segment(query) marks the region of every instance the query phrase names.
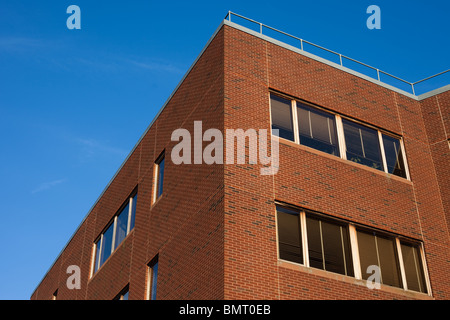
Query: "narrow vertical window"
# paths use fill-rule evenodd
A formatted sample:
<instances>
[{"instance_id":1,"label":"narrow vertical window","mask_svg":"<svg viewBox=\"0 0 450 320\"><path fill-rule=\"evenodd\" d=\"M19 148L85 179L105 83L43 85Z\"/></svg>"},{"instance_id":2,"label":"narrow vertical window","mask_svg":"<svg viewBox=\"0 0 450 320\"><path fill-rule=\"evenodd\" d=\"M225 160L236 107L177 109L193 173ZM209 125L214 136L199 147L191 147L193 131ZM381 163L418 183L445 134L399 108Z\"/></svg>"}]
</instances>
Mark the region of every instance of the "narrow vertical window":
<instances>
[{"instance_id":1,"label":"narrow vertical window","mask_svg":"<svg viewBox=\"0 0 450 320\"><path fill-rule=\"evenodd\" d=\"M282 207L277 206L277 213L278 235L279 257L281 259L303 264L303 253L302 248L301 237L300 216L298 212L292 211Z\"/></svg>"},{"instance_id":2,"label":"narrow vertical window","mask_svg":"<svg viewBox=\"0 0 450 320\"><path fill-rule=\"evenodd\" d=\"M291 101L272 94L271 95L271 111L272 125L272 129L279 129L279 137L293 141L294 141L293 119L292 112Z\"/></svg>"},{"instance_id":3,"label":"narrow vertical window","mask_svg":"<svg viewBox=\"0 0 450 320\"><path fill-rule=\"evenodd\" d=\"M309 265L312 267L346 275L353 276L353 271L348 230L345 226L326 221L307 215L306 221L308 245Z\"/></svg>"},{"instance_id":4,"label":"narrow vertical window","mask_svg":"<svg viewBox=\"0 0 450 320\"><path fill-rule=\"evenodd\" d=\"M102 242L100 256L100 267L106 261L111 254L113 249L112 248L113 237L114 227L114 223L112 223L105 232L102 237Z\"/></svg>"},{"instance_id":5,"label":"narrow vertical window","mask_svg":"<svg viewBox=\"0 0 450 320\"><path fill-rule=\"evenodd\" d=\"M114 251L118 246L125 238L127 234L127 229L129 214L129 204L127 204L122 210L120 214L118 216L116 222L116 231L114 245Z\"/></svg>"},{"instance_id":6,"label":"narrow vertical window","mask_svg":"<svg viewBox=\"0 0 450 320\"><path fill-rule=\"evenodd\" d=\"M134 228L135 222L136 209L137 201L137 194L130 200L132 201L131 206L131 214L129 220L129 231L130 231Z\"/></svg>"},{"instance_id":7,"label":"narrow vertical window","mask_svg":"<svg viewBox=\"0 0 450 320\"><path fill-rule=\"evenodd\" d=\"M155 200L159 198L161 196L163 192L164 172L165 159L164 154L164 153L155 161L156 169L155 173L156 175L155 179L156 183L155 196Z\"/></svg>"},{"instance_id":8,"label":"narrow vertical window","mask_svg":"<svg viewBox=\"0 0 450 320\"><path fill-rule=\"evenodd\" d=\"M427 292L424 273L420 251L419 245L415 245L401 242L401 248L406 279L407 285L407 289L417 291L424 293L428 293Z\"/></svg>"},{"instance_id":9,"label":"narrow vertical window","mask_svg":"<svg viewBox=\"0 0 450 320\"><path fill-rule=\"evenodd\" d=\"M95 244L96 252L95 257L94 274L97 271L100 266L100 262L101 248L102 237L101 235L99 239Z\"/></svg>"},{"instance_id":10,"label":"narrow vertical window","mask_svg":"<svg viewBox=\"0 0 450 320\"><path fill-rule=\"evenodd\" d=\"M399 139L383 134L382 136L387 166L387 171L392 174L405 178L406 178L406 171L404 163L404 160Z\"/></svg>"},{"instance_id":11,"label":"narrow vertical window","mask_svg":"<svg viewBox=\"0 0 450 320\"><path fill-rule=\"evenodd\" d=\"M300 139L300 144L334 155L339 156L339 149L334 115L325 112L317 109L312 108L297 102L297 107L298 123Z\"/></svg>"},{"instance_id":12,"label":"narrow vertical window","mask_svg":"<svg viewBox=\"0 0 450 320\"><path fill-rule=\"evenodd\" d=\"M148 300L156 300L157 292L157 288L158 268L158 256L155 257L148 265Z\"/></svg>"},{"instance_id":13,"label":"narrow vertical window","mask_svg":"<svg viewBox=\"0 0 450 320\"><path fill-rule=\"evenodd\" d=\"M128 285L112 300L128 300L129 292L129 287Z\"/></svg>"},{"instance_id":14,"label":"narrow vertical window","mask_svg":"<svg viewBox=\"0 0 450 320\"><path fill-rule=\"evenodd\" d=\"M381 276L381 283L397 287L401 287L400 272L395 247L395 243L393 239L381 237L374 233L370 233L359 231L357 231L358 244L360 259L362 277L366 281L371 274L367 274L367 268L372 265L376 265L380 268Z\"/></svg>"},{"instance_id":15,"label":"narrow vertical window","mask_svg":"<svg viewBox=\"0 0 450 320\"><path fill-rule=\"evenodd\" d=\"M342 119L343 124L346 149L346 156L348 160L358 163L380 170L384 170L381 156L379 139L378 138L378 132L375 130L344 119Z\"/></svg>"}]
</instances>

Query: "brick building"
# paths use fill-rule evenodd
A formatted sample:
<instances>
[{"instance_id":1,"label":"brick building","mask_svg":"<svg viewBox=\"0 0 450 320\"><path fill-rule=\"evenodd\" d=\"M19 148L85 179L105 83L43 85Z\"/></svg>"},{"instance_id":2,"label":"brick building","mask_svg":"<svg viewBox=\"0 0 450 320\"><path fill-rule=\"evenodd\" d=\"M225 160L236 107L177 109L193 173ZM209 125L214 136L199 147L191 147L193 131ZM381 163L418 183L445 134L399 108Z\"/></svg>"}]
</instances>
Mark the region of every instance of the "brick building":
<instances>
[{"instance_id":1,"label":"brick building","mask_svg":"<svg viewBox=\"0 0 450 320\"><path fill-rule=\"evenodd\" d=\"M450 181L449 158L450 118L450 85L417 96L253 31L225 19L185 76L129 155L33 293L32 299L450 299ZM194 121L202 121L202 129L267 129L269 139L274 128L279 132L279 163L275 175L260 175L261 164L206 164L175 164L171 159L171 152L178 143L170 138L175 129L183 128L194 134ZM77 265L81 276L80 289L69 289L67 267ZM366 280L372 275L380 274L381 288L369 289ZM203 149L211 142L204 141Z\"/></svg>"}]
</instances>

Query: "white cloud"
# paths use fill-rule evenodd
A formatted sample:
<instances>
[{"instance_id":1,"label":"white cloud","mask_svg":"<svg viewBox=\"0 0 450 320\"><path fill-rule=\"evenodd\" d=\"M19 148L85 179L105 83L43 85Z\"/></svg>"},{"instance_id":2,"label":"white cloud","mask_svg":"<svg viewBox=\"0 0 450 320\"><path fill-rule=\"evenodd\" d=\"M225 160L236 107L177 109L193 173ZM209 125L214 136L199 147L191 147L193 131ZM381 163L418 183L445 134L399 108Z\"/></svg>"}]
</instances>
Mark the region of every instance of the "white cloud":
<instances>
[{"instance_id":1,"label":"white cloud","mask_svg":"<svg viewBox=\"0 0 450 320\"><path fill-rule=\"evenodd\" d=\"M33 194L47 190L66 181L66 179L59 179L61 180L56 180L42 183L36 188L30 192Z\"/></svg>"}]
</instances>

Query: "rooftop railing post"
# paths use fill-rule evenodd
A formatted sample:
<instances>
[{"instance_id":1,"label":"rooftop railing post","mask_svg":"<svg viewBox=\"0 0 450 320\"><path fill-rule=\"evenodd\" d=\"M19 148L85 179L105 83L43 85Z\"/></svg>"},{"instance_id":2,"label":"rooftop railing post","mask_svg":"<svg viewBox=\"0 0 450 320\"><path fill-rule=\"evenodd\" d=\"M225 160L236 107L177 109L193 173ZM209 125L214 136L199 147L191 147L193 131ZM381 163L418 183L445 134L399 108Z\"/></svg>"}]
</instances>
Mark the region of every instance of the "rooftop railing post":
<instances>
[{"instance_id":1,"label":"rooftop railing post","mask_svg":"<svg viewBox=\"0 0 450 320\"><path fill-rule=\"evenodd\" d=\"M342 54L339 54L340 61L340 65L343 66L342 58Z\"/></svg>"},{"instance_id":2,"label":"rooftop railing post","mask_svg":"<svg viewBox=\"0 0 450 320\"><path fill-rule=\"evenodd\" d=\"M303 39L300 39L301 50L304 51L303 46Z\"/></svg>"},{"instance_id":3,"label":"rooftop railing post","mask_svg":"<svg viewBox=\"0 0 450 320\"><path fill-rule=\"evenodd\" d=\"M415 92L414 85L412 82L411 85L413 95L415 95Z\"/></svg>"},{"instance_id":4,"label":"rooftop railing post","mask_svg":"<svg viewBox=\"0 0 450 320\"><path fill-rule=\"evenodd\" d=\"M231 11L228 11L228 18L231 23Z\"/></svg>"},{"instance_id":5,"label":"rooftop railing post","mask_svg":"<svg viewBox=\"0 0 450 320\"><path fill-rule=\"evenodd\" d=\"M377 69L377 78L379 82L380 80L380 71L377 67L376 71Z\"/></svg>"},{"instance_id":6,"label":"rooftop railing post","mask_svg":"<svg viewBox=\"0 0 450 320\"><path fill-rule=\"evenodd\" d=\"M262 30L263 26L262 23L259 23L260 27L260 34L262 34Z\"/></svg>"}]
</instances>

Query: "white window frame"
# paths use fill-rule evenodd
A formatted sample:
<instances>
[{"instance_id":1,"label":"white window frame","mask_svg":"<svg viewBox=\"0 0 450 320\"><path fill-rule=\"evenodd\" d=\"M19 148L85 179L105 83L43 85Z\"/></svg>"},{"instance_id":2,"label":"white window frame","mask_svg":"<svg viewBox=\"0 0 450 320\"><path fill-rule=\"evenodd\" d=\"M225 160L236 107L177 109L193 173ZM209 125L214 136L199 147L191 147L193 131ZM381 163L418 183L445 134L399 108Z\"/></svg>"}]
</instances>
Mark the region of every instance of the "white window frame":
<instances>
[{"instance_id":1,"label":"white window frame","mask_svg":"<svg viewBox=\"0 0 450 320\"><path fill-rule=\"evenodd\" d=\"M153 199L152 204L153 204L162 196L162 192L160 196L157 195L158 191L159 181L159 172L160 164L163 159L165 160L165 151L163 151L157 158L154 163L154 182L153 195ZM164 168L164 169L165 170L167 168ZM165 162L164 165L165 166Z\"/></svg>"},{"instance_id":2,"label":"white window frame","mask_svg":"<svg viewBox=\"0 0 450 320\"><path fill-rule=\"evenodd\" d=\"M151 300L152 288L154 279L153 275L154 267L157 263L158 265L158 273L159 271L159 256L157 255L148 263L147 264L147 282L146 295L145 299L147 300Z\"/></svg>"},{"instance_id":3,"label":"white window frame","mask_svg":"<svg viewBox=\"0 0 450 320\"><path fill-rule=\"evenodd\" d=\"M380 234L383 234L394 240L394 243L396 247L396 259L400 270L401 286L398 287L382 284L382 286L391 287L410 292L432 296L432 293L428 271L422 242L411 240L407 240L407 242L412 243L418 246L422 269L424 275L426 287L426 293L408 289L406 280L406 276L401 248L402 237L388 232L375 231ZM306 218L306 210L290 206L285 203L280 203L276 202L276 205L298 212L299 216L300 229L301 233L301 243L303 255L303 263L294 262L280 258L278 227L278 215L275 205L276 225L277 259L280 261L284 261L292 264L301 265L307 268L316 269L310 266L309 260L308 245ZM323 271L341 275L359 280L363 280L359 253L359 249L357 235L357 229L363 230L372 230L374 229L363 226L357 225L353 223L334 218L329 218L333 221L344 223L348 227L351 256L353 268L353 276L336 273L322 269L318 269ZM320 218L320 214L316 215Z\"/></svg>"},{"instance_id":4,"label":"white window frame","mask_svg":"<svg viewBox=\"0 0 450 320\"><path fill-rule=\"evenodd\" d=\"M397 176L388 172L388 170L385 152L382 136L384 134L399 140L403 163L405 170L405 178L399 176L397 177L411 181L403 139L404 138L386 132L375 127L362 122L324 109L317 106L306 103L309 106L318 110L323 111L335 117L337 140L338 140L339 156L342 159L347 160L346 153L345 135L342 120L343 119L347 120L377 131L378 137L378 143L381 153L382 162L383 166L383 170L378 170L394 176ZM271 94L278 96L291 101L291 110L292 120L294 139L294 143L301 145L299 135L297 108L297 101L298 100L283 94L269 91L269 103ZM270 123L272 123L271 114L271 110L269 110L270 118ZM154 201L156 201L156 189L154 192ZM271 133L273 134L271 128Z\"/></svg>"},{"instance_id":5,"label":"white window frame","mask_svg":"<svg viewBox=\"0 0 450 320\"><path fill-rule=\"evenodd\" d=\"M92 250L92 259L90 277L92 277L101 267L113 254L115 251L115 245L117 226L117 220L120 213L122 213L123 208L125 208L127 204L125 201L112 219L103 230L102 233L98 236L94 242ZM111 253L109 257L104 261L102 265L100 265L103 242L104 233L108 230L111 225L113 226L113 231L111 245ZM128 197L128 209L127 230L125 238L122 241L128 236L131 231L130 229L130 225L133 208L133 200L137 193L138 192L133 192L131 196ZM97 249L98 245L99 243L100 250L98 260L97 259Z\"/></svg>"}]
</instances>

